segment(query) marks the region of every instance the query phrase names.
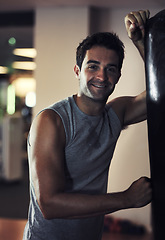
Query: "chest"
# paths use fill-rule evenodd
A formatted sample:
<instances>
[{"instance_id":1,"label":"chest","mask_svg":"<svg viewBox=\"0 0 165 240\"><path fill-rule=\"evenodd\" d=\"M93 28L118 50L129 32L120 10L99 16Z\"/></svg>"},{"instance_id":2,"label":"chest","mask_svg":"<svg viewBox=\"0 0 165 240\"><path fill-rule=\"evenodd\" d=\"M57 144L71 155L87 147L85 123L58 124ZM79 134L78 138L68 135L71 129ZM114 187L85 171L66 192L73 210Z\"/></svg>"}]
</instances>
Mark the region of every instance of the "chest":
<instances>
[{"instance_id":1,"label":"chest","mask_svg":"<svg viewBox=\"0 0 165 240\"><path fill-rule=\"evenodd\" d=\"M65 154L66 162L66 168L67 174L72 180L77 179L84 178L88 179L91 174L96 176L104 172L108 171L109 165L112 158L115 147L120 132L121 131L114 126L113 128L108 116L103 116L105 117L95 120L97 121L92 121L92 119L83 119L83 124L81 121L81 125L75 118L75 123L73 128L73 132L70 139L68 146L67 145Z\"/></svg>"}]
</instances>

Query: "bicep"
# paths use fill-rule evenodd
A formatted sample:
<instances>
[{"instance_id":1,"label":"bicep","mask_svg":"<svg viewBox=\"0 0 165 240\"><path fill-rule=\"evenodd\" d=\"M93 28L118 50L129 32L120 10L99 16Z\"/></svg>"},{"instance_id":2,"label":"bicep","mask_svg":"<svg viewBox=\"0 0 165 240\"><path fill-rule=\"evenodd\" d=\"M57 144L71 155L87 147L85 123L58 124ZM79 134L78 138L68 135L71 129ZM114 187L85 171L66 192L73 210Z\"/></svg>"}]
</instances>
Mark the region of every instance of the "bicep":
<instances>
[{"instance_id":1,"label":"bicep","mask_svg":"<svg viewBox=\"0 0 165 240\"><path fill-rule=\"evenodd\" d=\"M113 109L116 113L120 120L121 124L123 127L142 121L146 119L146 93L144 92L134 97L130 96L126 96L117 98L108 103Z\"/></svg>"},{"instance_id":2,"label":"bicep","mask_svg":"<svg viewBox=\"0 0 165 240\"><path fill-rule=\"evenodd\" d=\"M140 122L144 120L146 120L147 113L146 106L146 92L142 92L142 93L134 97L129 97L127 100L125 108L125 113L124 124L127 125L128 125Z\"/></svg>"},{"instance_id":3,"label":"bicep","mask_svg":"<svg viewBox=\"0 0 165 240\"><path fill-rule=\"evenodd\" d=\"M65 139L65 135L62 123L60 117L51 110L46 111L48 112L43 112L38 116L33 125L31 131L30 143L31 145L31 159L30 168L31 174L36 196L39 203L45 202L49 199L55 194L64 190L65 183L64 170L64 153Z\"/></svg>"}]
</instances>

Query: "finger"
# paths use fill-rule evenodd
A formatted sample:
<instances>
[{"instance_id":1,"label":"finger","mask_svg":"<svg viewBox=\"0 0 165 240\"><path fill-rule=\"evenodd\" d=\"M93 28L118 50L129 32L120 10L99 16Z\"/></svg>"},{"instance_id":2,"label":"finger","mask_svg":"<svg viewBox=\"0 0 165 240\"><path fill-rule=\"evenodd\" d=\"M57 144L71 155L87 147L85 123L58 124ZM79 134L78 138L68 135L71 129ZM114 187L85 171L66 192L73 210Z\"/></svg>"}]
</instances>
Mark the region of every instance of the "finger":
<instances>
[{"instance_id":1,"label":"finger","mask_svg":"<svg viewBox=\"0 0 165 240\"><path fill-rule=\"evenodd\" d=\"M145 10L147 19L150 17L150 11L149 10Z\"/></svg>"},{"instance_id":2,"label":"finger","mask_svg":"<svg viewBox=\"0 0 165 240\"><path fill-rule=\"evenodd\" d=\"M144 10L146 11L140 10L139 13L140 14L142 19L143 19L143 23L145 24L150 15L150 14L149 10Z\"/></svg>"},{"instance_id":3,"label":"finger","mask_svg":"<svg viewBox=\"0 0 165 240\"><path fill-rule=\"evenodd\" d=\"M125 17L125 23L128 28L133 24L137 25L136 24L138 23L136 17L135 18L134 14L130 13Z\"/></svg>"},{"instance_id":4,"label":"finger","mask_svg":"<svg viewBox=\"0 0 165 240\"><path fill-rule=\"evenodd\" d=\"M130 38L133 33L134 35L134 32L138 29L136 28L140 28L143 32L144 27L144 23L146 18L146 13L144 11L141 11L137 12L131 12L126 16L125 21L126 28L129 36Z\"/></svg>"},{"instance_id":5,"label":"finger","mask_svg":"<svg viewBox=\"0 0 165 240\"><path fill-rule=\"evenodd\" d=\"M137 20L133 14L129 13L125 18L125 24L127 31L129 37L131 38L132 33L134 33L136 29L138 21L137 23Z\"/></svg>"},{"instance_id":6,"label":"finger","mask_svg":"<svg viewBox=\"0 0 165 240\"><path fill-rule=\"evenodd\" d=\"M128 23L128 25L132 24L135 23L133 24L138 24L138 22L145 23L146 21L146 19L148 19L150 15L150 14L149 10L144 10L146 11L142 10L137 11L139 12L134 11L130 12L125 18L125 23Z\"/></svg>"},{"instance_id":7,"label":"finger","mask_svg":"<svg viewBox=\"0 0 165 240\"><path fill-rule=\"evenodd\" d=\"M149 18L150 14L149 10L144 10L146 11L142 10L137 11L139 12L130 12L133 14L137 21L136 23L139 27L143 29L147 19Z\"/></svg>"},{"instance_id":8,"label":"finger","mask_svg":"<svg viewBox=\"0 0 165 240\"><path fill-rule=\"evenodd\" d=\"M146 21L149 16L149 14L150 14L148 10L144 11L145 10L141 10L137 12L131 12L132 16L133 14L136 19L136 24L137 28L139 28L141 32L142 35L140 36L144 37L145 33L145 25Z\"/></svg>"},{"instance_id":9,"label":"finger","mask_svg":"<svg viewBox=\"0 0 165 240\"><path fill-rule=\"evenodd\" d=\"M131 13L134 17L136 19L135 22L136 26L141 27L143 27L145 22L146 16L144 12L143 11L139 12L141 11L137 12L131 12Z\"/></svg>"}]
</instances>

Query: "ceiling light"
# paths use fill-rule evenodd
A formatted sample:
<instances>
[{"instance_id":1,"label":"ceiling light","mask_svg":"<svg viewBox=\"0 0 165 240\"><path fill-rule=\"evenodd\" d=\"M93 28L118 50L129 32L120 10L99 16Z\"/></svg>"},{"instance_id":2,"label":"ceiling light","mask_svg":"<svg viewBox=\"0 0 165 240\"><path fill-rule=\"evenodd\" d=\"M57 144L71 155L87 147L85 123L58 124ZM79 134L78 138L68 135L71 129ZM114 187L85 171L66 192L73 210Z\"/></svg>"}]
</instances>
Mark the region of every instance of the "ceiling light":
<instances>
[{"instance_id":1,"label":"ceiling light","mask_svg":"<svg viewBox=\"0 0 165 240\"><path fill-rule=\"evenodd\" d=\"M36 86L36 82L34 78L30 77L19 77L13 81L12 84L15 88L16 95L20 97L25 97L28 92L35 92Z\"/></svg>"},{"instance_id":2,"label":"ceiling light","mask_svg":"<svg viewBox=\"0 0 165 240\"><path fill-rule=\"evenodd\" d=\"M10 84L8 87L7 92L7 113L11 115L15 113L15 90L14 86Z\"/></svg>"},{"instance_id":3,"label":"ceiling light","mask_svg":"<svg viewBox=\"0 0 165 240\"><path fill-rule=\"evenodd\" d=\"M36 63L34 62L27 62L23 61L25 62L13 62L12 67L15 69L30 70L35 70L36 66Z\"/></svg>"},{"instance_id":4,"label":"ceiling light","mask_svg":"<svg viewBox=\"0 0 165 240\"><path fill-rule=\"evenodd\" d=\"M8 68L6 67L0 66L0 74L7 74L8 72Z\"/></svg>"},{"instance_id":5,"label":"ceiling light","mask_svg":"<svg viewBox=\"0 0 165 240\"><path fill-rule=\"evenodd\" d=\"M26 106L30 107L34 107L36 104L36 93L34 92L28 92L25 98L25 102Z\"/></svg>"},{"instance_id":6,"label":"ceiling light","mask_svg":"<svg viewBox=\"0 0 165 240\"><path fill-rule=\"evenodd\" d=\"M15 50L14 48L13 54L19 56L27 57L31 58L35 58L37 54L37 53L36 49L32 48L16 48Z\"/></svg>"}]
</instances>

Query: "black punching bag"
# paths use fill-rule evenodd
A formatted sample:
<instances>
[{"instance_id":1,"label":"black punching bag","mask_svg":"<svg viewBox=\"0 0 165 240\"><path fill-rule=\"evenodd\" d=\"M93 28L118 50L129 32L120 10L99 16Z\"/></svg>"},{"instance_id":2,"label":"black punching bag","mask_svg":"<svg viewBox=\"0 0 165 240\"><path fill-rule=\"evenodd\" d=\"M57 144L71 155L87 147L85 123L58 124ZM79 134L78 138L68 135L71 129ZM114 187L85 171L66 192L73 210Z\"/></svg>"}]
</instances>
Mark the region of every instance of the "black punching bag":
<instances>
[{"instance_id":1,"label":"black punching bag","mask_svg":"<svg viewBox=\"0 0 165 240\"><path fill-rule=\"evenodd\" d=\"M145 65L146 77L147 99L147 114L149 149L150 162L151 170L151 176L153 188L152 214L152 218L153 232L154 240L165 240L165 10L163 10L147 21L146 28L145 51Z\"/></svg>"}]
</instances>

